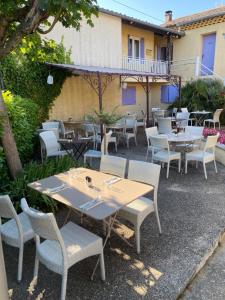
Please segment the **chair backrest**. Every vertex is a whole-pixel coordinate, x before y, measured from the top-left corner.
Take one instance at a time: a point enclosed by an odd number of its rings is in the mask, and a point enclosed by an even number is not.
[[[177,108],[173,108],[172,111],[173,114],[176,114],[178,110]]]
[[[213,115],[213,118],[214,122],[219,122],[221,113],[222,113],[223,109],[216,109],[216,110]]]
[[[146,128],[145,127],[145,132],[147,139],[148,141],[150,137],[151,136],[157,136],[159,134],[157,126],[152,127]]]
[[[129,163],[128,175],[128,179],[137,181],[148,184],[154,186],[154,194],[156,197],[158,188],[160,175],[161,166],[153,163],[151,163],[140,161],[130,160]]]
[[[59,122],[57,121],[47,121],[42,123],[42,128],[44,129],[48,129],[46,130],[51,129],[55,129],[53,128],[58,129],[59,129]]]
[[[185,133],[190,134],[188,135],[203,136],[203,133],[204,127],[198,126],[186,126],[185,129]]]
[[[102,140],[101,145],[101,153],[107,155],[108,153],[108,146],[110,138],[112,134],[112,133],[111,129],[109,132],[105,134]],[[105,151],[104,152],[104,147],[106,147]]]
[[[181,107],[181,112],[188,112],[188,111],[187,107],[183,107],[182,109]]]
[[[172,125],[171,118],[158,118],[158,130],[160,134],[168,134],[172,132]]]
[[[33,210],[29,207],[25,198],[21,199],[21,206],[22,210],[26,213],[29,218],[32,228],[35,234],[45,239],[50,240],[62,241],[61,233],[60,232],[54,216],[53,213],[46,213],[38,212]]]
[[[177,119],[184,119],[178,123],[180,123],[180,126],[184,127],[188,126],[188,122],[190,114],[188,111],[183,111],[185,112],[181,111],[183,112],[178,112],[176,116]]]
[[[153,148],[160,149],[165,149],[169,151],[169,147],[168,140],[167,136],[157,135],[159,136],[150,136],[150,141]]]
[[[39,135],[41,143],[41,146],[45,148],[47,157],[53,153],[58,152],[56,151],[60,150],[60,146],[55,135],[52,131],[44,131],[46,132],[41,132]]]
[[[82,126],[84,130],[87,137],[90,135],[88,134],[95,135],[94,124],[92,123],[84,123]]]
[[[94,124],[94,131],[96,135],[100,135],[101,133],[101,126],[98,124]]]
[[[216,134],[218,135],[208,136],[207,137],[204,149],[205,152],[207,152],[207,150],[212,150],[214,154],[215,150],[215,147],[217,143],[219,137],[219,133]]]
[[[101,156],[100,171],[102,172],[110,174],[124,178],[125,177],[126,165],[127,161],[125,158],[114,156],[107,155],[103,155]]]
[[[15,209],[13,205],[9,196],[7,195],[3,195],[1,196],[0,197],[0,226],[1,224],[1,218],[12,219],[14,219],[17,225],[20,238],[22,239],[23,233],[22,225],[18,217]]]
[[[66,131],[65,128],[64,124],[62,120],[60,120],[59,123],[59,130],[62,135],[65,136]]]
[[[126,129],[133,129],[135,132],[137,125],[137,120],[134,118],[127,118],[126,117],[125,122]]]

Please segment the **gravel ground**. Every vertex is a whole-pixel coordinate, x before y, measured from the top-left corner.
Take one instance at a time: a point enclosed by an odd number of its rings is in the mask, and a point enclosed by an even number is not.
[[[145,219],[141,229],[141,254],[137,255],[134,248],[130,247],[120,239],[112,235],[110,242],[105,249],[106,283],[101,282],[99,269],[95,276],[94,281],[90,281],[90,276],[96,261],[96,257],[89,258],[77,264],[71,268],[68,275],[67,300],[82,299],[130,299],[175,299],[186,286],[198,266],[225,228],[225,167],[218,163],[218,174],[215,174],[213,165],[209,163],[207,167],[209,180],[205,180],[201,166],[197,169],[190,167],[187,175],[178,174],[176,168],[171,168],[169,180],[165,176],[166,170],[162,168],[159,189],[158,201],[159,211],[163,234],[159,235],[154,213]],[[25,247],[23,280],[21,284],[16,283],[17,261],[17,250],[5,245],[4,249],[9,288],[12,294],[12,299],[60,299],[61,277],[40,265],[38,286],[34,288],[31,283],[34,263],[35,246],[33,242],[28,242]],[[139,142],[140,146],[136,147],[132,145],[129,150],[121,148],[117,155],[129,158],[144,160],[146,148],[141,136]],[[133,231],[124,226],[119,230],[134,244]],[[91,231],[101,234],[100,225],[92,222],[86,226]],[[57,215],[58,221],[61,225],[67,211],[63,207]],[[74,215],[71,219],[75,222],[80,222]]]

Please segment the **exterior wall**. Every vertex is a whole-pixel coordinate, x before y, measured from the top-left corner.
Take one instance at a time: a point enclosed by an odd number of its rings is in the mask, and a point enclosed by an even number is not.
[[[126,57],[128,56],[128,35],[130,35],[139,38],[144,38],[145,58],[146,59],[154,59],[154,33],[150,31],[142,29],[140,29],[130,25],[122,24],[122,55]]]
[[[194,60],[198,55],[201,59],[202,51],[202,36],[208,34],[212,33],[216,33],[216,46],[215,53],[214,72],[220,76],[220,77],[225,78],[225,64],[223,63],[225,60],[225,23],[220,23],[207,26],[185,31],[185,36],[180,39],[172,41],[174,45],[173,56],[174,60],[193,59],[192,65],[185,65],[181,67],[176,67],[173,72],[182,76],[186,80],[190,79],[194,77]]]
[[[82,21],[80,31],[76,31],[75,29],[71,28],[65,28],[58,22],[56,26],[53,31],[48,34],[47,37],[53,39],[58,42],[60,42],[62,37],[64,37],[63,43],[67,49],[71,49],[72,53],[71,58],[75,65],[76,64],[93,66],[116,67],[121,67],[122,60],[121,37],[122,36],[121,29],[121,20],[120,18],[101,13],[100,13],[98,18],[93,17],[94,28],[87,25],[85,20]]]
[[[76,76],[68,77],[65,82],[60,95],[56,99],[50,113],[50,119],[61,119],[66,121],[70,118],[76,121],[83,121],[85,114],[93,114],[94,110],[98,110],[98,99],[97,95],[87,82],[80,77]],[[128,87],[131,86],[136,86],[136,105],[122,105],[122,95],[119,78],[109,84],[103,96],[103,108],[109,112],[118,106],[117,113],[123,114],[135,112],[139,113],[143,110],[146,113],[146,95],[143,89],[140,84],[136,83],[128,83]],[[150,103],[149,108],[151,112],[151,107],[159,107],[166,109],[168,105],[160,103],[160,83],[151,83]]]

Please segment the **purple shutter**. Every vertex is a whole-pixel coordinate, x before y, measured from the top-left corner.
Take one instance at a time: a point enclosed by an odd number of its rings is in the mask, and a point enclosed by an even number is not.
[[[144,42],[144,38],[141,38],[140,43],[140,58],[143,59],[145,58],[145,53]]]
[[[201,75],[211,75],[213,74],[214,66],[215,51],[216,37],[216,33],[214,33],[209,35],[203,36],[203,41],[202,58],[202,62]]]
[[[136,87],[127,87],[127,89],[122,89],[122,105],[135,105],[136,103]]]
[[[130,40],[130,35],[128,35],[128,56],[129,58],[132,57],[132,46]]]
[[[170,85],[169,88],[169,92],[168,101],[169,103],[173,103],[177,98],[179,95],[179,91],[178,87],[174,85]]]
[[[161,103],[168,103],[169,99],[169,86],[167,85],[162,85],[161,88]]]

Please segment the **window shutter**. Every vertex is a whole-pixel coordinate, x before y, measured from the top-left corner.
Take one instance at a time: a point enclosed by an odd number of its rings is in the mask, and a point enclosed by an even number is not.
[[[144,42],[144,38],[141,38],[140,43],[140,58],[143,59],[145,58],[145,51]]]
[[[169,86],[167,85],[162,85],[161,88],[161,103],[168,103],[169,99]]]
[[[122,89],[122,104],[125,105],[135,105],[136,103],[136,87],[127,87],[127,89]]]
[[[130,35],[128,35],[128,57],[132,57],[132,46],[130,42]]]
[[[169,88],[169,103],[173,103],[177,98],[179,95],[179,91],[178,87],[174,85],[170,85]]]

